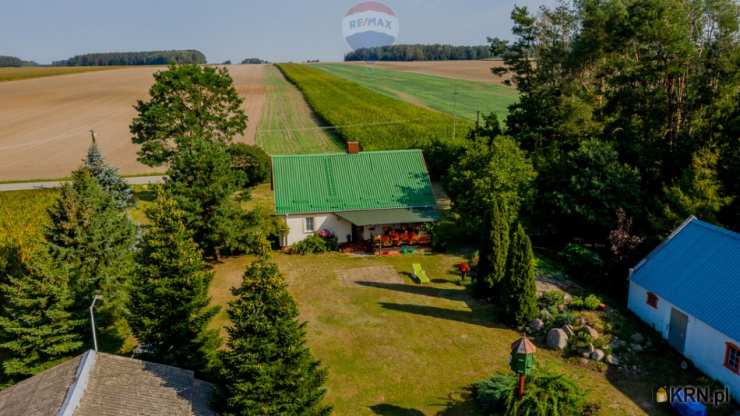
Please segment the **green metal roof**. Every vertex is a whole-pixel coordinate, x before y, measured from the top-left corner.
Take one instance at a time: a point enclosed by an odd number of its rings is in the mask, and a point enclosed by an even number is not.
[[[341,153],[325,154],[277,155],[272,157],[274,196],[277,214],[332,212],[379,209],[424,207],[435,207],[435,201],[423,156],[421,150],[396,150],[390,151],[361,152],[354,154]]]
[[[402,224],[432,222],[439,218],[437,212],[434,208],[402,208],[400,209],[383,209],[337,212],[337,215],[358,226],[386,224]]]

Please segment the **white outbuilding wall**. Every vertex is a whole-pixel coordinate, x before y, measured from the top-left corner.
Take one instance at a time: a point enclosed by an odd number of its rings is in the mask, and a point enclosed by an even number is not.
[[[316,214],[290,214],[284,217],[289,230],[288,234],[283,237],[283,246],[289,246],[306,238],[322,229],[328,230],[336,235],[339,243],[347,242],[347,236],[352,234],[352,224],[332,213],[320,213]],[[306,217],[314,217],[314,231],[306,230]]]
[[[634,282],[630,281],[628,304],[628,308],[649,325],[659,332],[663,338],[667,339],[670,325],[671,308],[675,308],[688,316],[684,356],[692,362],[694,366],[711,378],[717,380],[728,387],[732,396],[736,401],[740,401],[740,376],[724,366],[727,342],[740,346],[740,342],[718,331],[672,304],[665,299],[658,297],[657,309],[647,304],[647,290]]]

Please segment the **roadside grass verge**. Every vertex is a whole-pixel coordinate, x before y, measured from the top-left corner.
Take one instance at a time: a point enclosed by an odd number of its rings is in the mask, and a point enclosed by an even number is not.
[[[12,81],[62,75],[97,71],[106,70],[119,69],[122,67],[114,66],[96,66],[92,67],[24,67],[0,68],[0,82],[7,81]]]
[[[442,141],[458,140],[463,137],[472,125],[470,121],[408,103],[377,92],[356,83],[309,65],[293,64],[281,64],[277,66],[288,79],[302,91],[306,100],[320,118],[333,126],[338,134],[345,140],[358,140],[366,150],[399,149],[421,147],[435,139]]]
[[[272,64],[265,68],[266,101],[256,135],[256,143],[269,154],[322,153],[342,151],[343,146],[341,141],[332,130],[323,128],[318,118],[313,112],[299,90],[285,78],[281,72]]]
[[[494,112],[502,122],[508,114],[508,106],[516,102],[518,95],[516,89],[501,85],[442,77],[411,72],[405,72],[366,66],[342,64],[316,64],[315,66],[330,73],[357,83],[376,92],[424,106],[459,117],[474,121],[479,110],[482,115]]]

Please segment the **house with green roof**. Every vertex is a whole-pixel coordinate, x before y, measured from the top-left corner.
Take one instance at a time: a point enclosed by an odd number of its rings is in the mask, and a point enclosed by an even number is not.
[[[421,224],[434,221],[437,217],[436,204],[424,158],[420,150],[399,150],[360,152],[357,145],[350,142],[346,153],[286,155],[272,156],[273,185],[276,213],[284,218],[289,230],[282,240],[282,246],[289,246],[323,230],[334,234],[340,243],[373,239],[391,227],[407,229],[414,227],[418,230]]]

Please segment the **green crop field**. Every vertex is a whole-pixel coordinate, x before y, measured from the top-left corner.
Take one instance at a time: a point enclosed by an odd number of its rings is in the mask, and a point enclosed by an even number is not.
[[[419,147],[435,139],[444,141],[455,140],[463,137],[472,124],[469,120],[454,117],[450,115],[406,102],[372,90],[356,83],[309,65],[291,64],[282,64],[278,66],[288,79],[300,89],[308,102],[321,119],[333,125],[342,138],[360,141],[366,150],[392,149]]]
[[[0,82],[5,81],[11,81],[60,75],[80,73],[96,71],[116,69],[121,68],[114,66],[100,66],[96,67],[22,67],[0,68]]]
[[[464,80],[458,80],[449,78],[410,72],[397,71],[357,65],[339,64],[320,64],[316,66],[330,73],[358,83],[368,88],[386,95],[474,121],[479,110],[481,114],[496,113],[500,120],[504,120],[508,112],[508,106],[516,102],[518,93],[515,89],[507,86]]]
[[[264,108],[256,135],[256,141],[268,154],[316,153],[341,151],[343,147],[341,142],[331,130],[322,128],[318,120],[298,89],[286,80],[282,73],[273,66],[268,66],[265,70],[265,87],[266,91]]]

